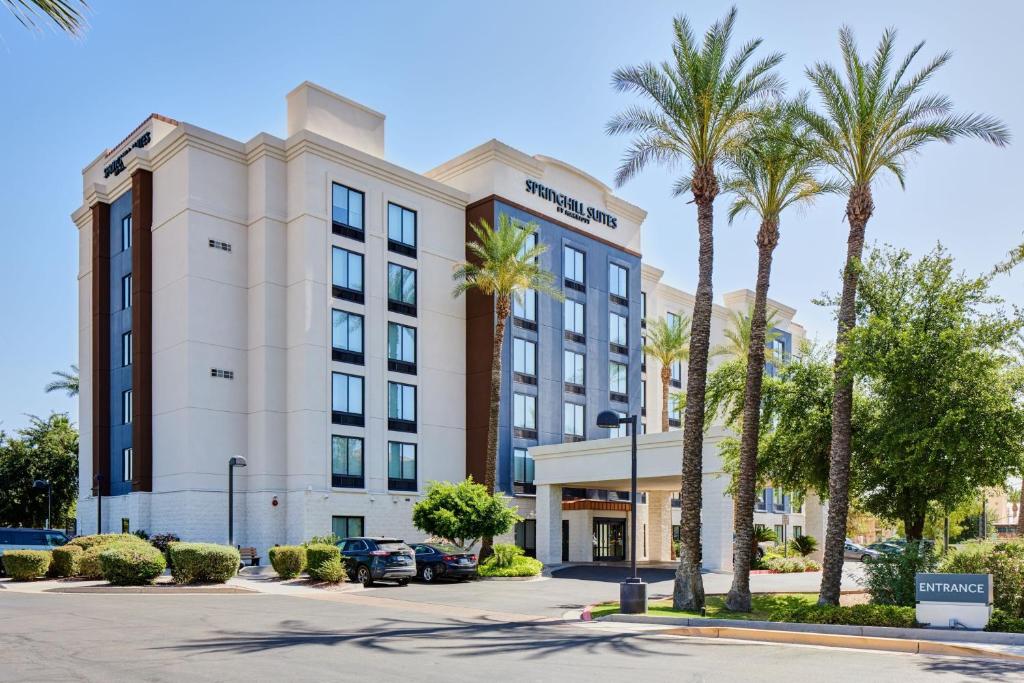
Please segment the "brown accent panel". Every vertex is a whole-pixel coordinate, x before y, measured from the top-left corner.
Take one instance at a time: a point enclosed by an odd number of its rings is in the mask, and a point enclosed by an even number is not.
[[[574,226],[498,195],[493,194],[467,206],[467,215],[479,205],[487,205],[499,201],[518,210],[528,213],[538,218],[557,225],[588,238],[642,259],[641,254],[605,239],[597,236],[578,227]]]
[[[562,501],[562,511],[575,510],[619,511],[629,512],[631,508],[631,504],[627,502],[615,501],[609,501],[587,500],[580,500]]]
[[[131,319],[133,348],[132,369],[133,413],[132,433],[133,465],[132,491],[152,491],[152,245],[152,172],[138,169],[132,175],[132,304]]]
[[[110,430],[111,426],[110,403],[110,253],[110,205],[105,203],[96,203],[91,207],[92,221],[92,252],[91,256],[92,284],[91,290],[92,328],[91,370],[93,423],[92,428],[92,495],[110,496]],[[97,486],[95,475],[103,475],[102,484]]]
[[[476,290],[466,292],[466,471],[476,482],[485,481],[487,441],[489,415],[491,368],[494,337],[494,298],[483,294]],[[494,206],[492,201],[475,203],[466,213],[466,245],[478,239],[470,226],[482,219],[491,224],[494,220]],[[467,248],[466,259],[476,259]]]

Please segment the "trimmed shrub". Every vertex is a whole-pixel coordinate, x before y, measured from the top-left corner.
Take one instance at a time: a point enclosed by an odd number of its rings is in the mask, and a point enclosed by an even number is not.
[[[319,580],[332,584],[337,584],[346,580],[347,576],[346,569],[339,558],[333,558],[323,562],[316,567],[316,573]]]
[[[987,573],[992,575],[993,589],[993,603],[996,608],[1004,612],[1007,617],[1024,619],[1024,543],[1017,541],[992,544],[977,544],[968,549],[954,551],[942,561],[939,571],[953,573]]]
[[[910,628],[916,626],[915,608],[890,605],[864,604],[849,606],[821,605],[813,604],[793,607],[781,607],[770,614],[770,620],[795,623],[829,624]]]
[[[163,554],[153,546],[136,544],[114,543],[102,547],[99,556],[103,577],[113,585],[142,585],[149,584],[163,572],[166,566]]]
[[[103,578],[99,554],[111,544],[103,544],[101,545],[94,545],[86,550],[79,556],[77,577],[91,579],[99,579]]]
[[[871,596],[871,603],[878,605],[895,605],[909,607],[915,606],[915,574],[934,571],[939,562],[930,543],[908,542],[902,553],[886,554],[864,561],[864,576],[861,582]]]
[[[166,555],[170,544],[181,540],[177,534],[167,532],[169,533],[154,534],[149,539],[150,544],[151,544]]]
[[[281,579],[290,579],[300,575],[306,564],[306,548],[302,546],[278,546],[269,549],[269,558],[272,566]]]
[[[496,568],[506,568],[511,567],[517,558],[524,555],[524,550],[513,544],[494,544],[493,549],[492,562]]]
[[[820,570],[820,565],[815,561],[798,557],[791,557],[787,558],[783,557],[772,556],[764,559],[762,563],[765,569],[772,570],[781,573],[799,573],[807,571],[816,571]]]
[[[235,576],[240,565],[240,556],[238,550],[229,546],[207,543],[198,543],[176,542],[168,546],[174,582],[181,584],[202,583],[223,583]]]
[[[543,569],[543,565],[539,560],[521,555],[517,555],[508,566],[498,566],[493,555],[478,566],[478,574],[483,577],[526,577],[539,575]]]
[[[994,609],[990,620],[985,629],[987,631],[995,632],[1018,633],[1024,633],[1024,618],[1013,617],[1009,615],[1001,609]]]
[[[46,575],[51,561],[51,555],[49,551],[28,550],[11,550],[3,553],[2,560],[5,572],[15,581],[30,581]]]
[[[88,550],[92,547],[114,543],[131,543],[148,545],[148,542],[134,534],[97,534],[77,537],[69,541],[67,545],[78,546],[84,550]]]
[[[83,551],[80,546],[65,545],[65,546],[54,548],[51,552],[52,555],[49,575],[61,578],[78,576],[79,570],[79,561]]]
[[[335,560],[341,563],[341,557],[340,550],[336,545],[322,544],[311,544],[306,547],[306,556],[307,572],[313,580],[328,581],[320,574],[320,570],[325,564]]]
[[[331,545],[338,545],[343,539],[332,532],[331,534],[322,536],[313,536],[310,540],[305,542],[302,546],[318,545],[322,544]]]
[[[812,553],[817,549],[817,541],[813,536],[805,535],[797,535],[790,541],[789,546],[792,551],[797,553],[802,556],[806,557]]]

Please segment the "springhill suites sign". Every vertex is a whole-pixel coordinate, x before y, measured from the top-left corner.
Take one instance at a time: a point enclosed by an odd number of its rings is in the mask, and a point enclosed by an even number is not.
[[[593,222],[599,223],[612,228],[617,228],[617,217],[591,206],[531,179],[527,179],[525,185],[526,191],[555,204],[557,212],[586,224]]]
[[[151,132],[147,131],[137,139],[110,163],[104,169],[104,179],[112,175],[116,176],[125,170],[124,157],[134,149],[140,149],[147,146],[151,140]]]

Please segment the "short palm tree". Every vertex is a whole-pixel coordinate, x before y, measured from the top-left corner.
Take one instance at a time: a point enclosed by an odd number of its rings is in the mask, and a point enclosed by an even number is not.
[[[674,19],[673,58],[658,65],[651,63],[616,70],[612,83],[617,90],[640,94],[650,106],[632,106],[613,118],[607,125],[608,134],[632,134],[634,138],[615,177],[619,187],[655,161],[671,168],[685,167],[683,174],[674,184],[674,195],[692,194],[696,206],[699,243],[697,286],[692,318],[686,393],[688,397],[684,420],[683,459],[681,478],[680,561],[676,574],[673,602],[676,609],[698,610],[705,605],[701,571],[700,515],[704,413],[712,307],[713,203],[720,191],[718,171],[724,154],[733,146],[742,130],[756,114],[756,105],[764,98],[781,92],[783,83],[773,70],[783,57],[776,53],[751,64],[751,59],[762,42],[759,38],[743,44],[738,51],[730,55],[730,44],[737,12],[734,6],[724,18],[711,26],[699,42],[685,16]]]
[[[660,370],[662,406],[661,413],[661,432],[669,431],[669,398],[672,363],[687,361],[689,352],[690,320],[684,316],[671,324],[663,318],[648,320],[645,353],[659,362]]]
[[[751,347],[752,332],[755,306],[751,305],[746,311],[732,311],[730,325],[723,332],[726,342],[715,347],[711,350],[711,356],[723,356],[733,360],[747,361]],[[765,323],[764,354],[765,361],[772,362],[776,360],[772,349],[766,348],[768,344],[780,338],[781,334],[775,327],[778,320],[777,311],[766,311]]]
[[[750,539],[754,529],[753,515],[764,368],[766,360],[775,361],[765,345],[782,335],[774,328],[776,321],[775,313],[766,310],[773,255],[780,238],[780,216],[787,208],[809,203],[822,194],[837,190],[834,184],[820,182],[816,176],[821,163],[810,150],[807,128],[800,117],[804,107],[802,98],[795,103],[780,102],[765,108],[750,129],[748,140],[729,157],[729,175],[724,186],[735,197],[729,212],[730,220],[748,211],[761,218],[757,236],[758,264],[753,305],[749,312],[734,312],[734,327],[725,333],[729,342],[726,352],[745,361],[746,368],[743,394],[736,507],[737,513],[734,520],[735,548],[733,581],[725,603],[731,611],[751,611],[749,579],[752,560]]]
[[[903,187],[907,159],[932,140],[950,143],[961,137],[974,137],[1001,147],[1009,143],[1009,129],[997,119],[988,115],[954,113],[951,99],[941,94],[921,94],[921,90],[952,55],[946,51],[912,75],[907,72],[924,43],[917,43],[901,61],[894,60],[895,29],[885,30],[872,59],[864,59],[859,55],[851,28],[843,27],[838,34],[846,79],[832,65],[820,62],[805,71],[823,106],[824,114],[805,109],[804,118],[813,135],[814,151],[838,176],[847,197],[846,216],[849,226],[847,252],[837,316],[837,339],[829,480],[829,508],[819,603],[838,605],[849,502],[853,377],[845,370],[843,345],[854,322],[859,269],[867,223],[874,211],[872,184],[883,171],[891,172]]]
[[[516,225],[505,213],[498,216],[498,227],[494,230],[484,219],[471,226],[477,240],[467,243],[468,260],[456,266],[453,277],[456,283],[453,296],[457,297],[472,290],[495,300],[495,331],[492,351],[487,448],[485,464],[486,469],[484,483],[489,493],[494,494],[496,486],[499,407],[500,403],[504,336],[513,298],[521,299],[528,290],[544,293],[559,299],[563,296],[554,286],[554,276],[539,265],[539,258],[548,248],[540,242],[528,248],[527,241],[537,230],[537,224]],[[485,536],[481,549],[481,558],[489,557],[492,551],[493,539]]]
[[[6,5],[18,21],[27,28],[40,30],[43,20],[49,20],[66,33],[77,36],[81,34],[85,27],[84,13],[88,10],[88,5],[82,0],[0,0],[2,4]]]
[[[70,365],[70,371],[53,371],[52,374],[58,378],[48,383],[45,387],[45,392],[50,393],[60,391],[66,392],[69,397],[73,397],[78,396],[80,384],[79,379],[79,369],[77,365]]]

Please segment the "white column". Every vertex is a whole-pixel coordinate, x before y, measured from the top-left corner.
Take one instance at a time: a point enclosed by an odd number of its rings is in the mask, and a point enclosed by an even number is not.
[[[815,492],[808,490],[804,504],[805,518],[805,525],[804,534],[815,538],[817,542],[817,549],[809,556],[816,561],[822,562],[828,515],[828,503],[822,501]]]
[[[703,478],[702,509],[702,524],[703,568],[713,571],[732,571],[733,503],[731,496],[724,495],[730,480],[728,475],[717,473],[704,473]]]
[[[536,498],[536,526],[537,558],[546,565],[560,564],[562,560],[561,517],[562,489],[560,485],[537,485]]]
[[[671,540],[672,529],[671,506],[671,491],[650,491],[647,493],[648,499],[648,557],[651,562],[671,562]]]

